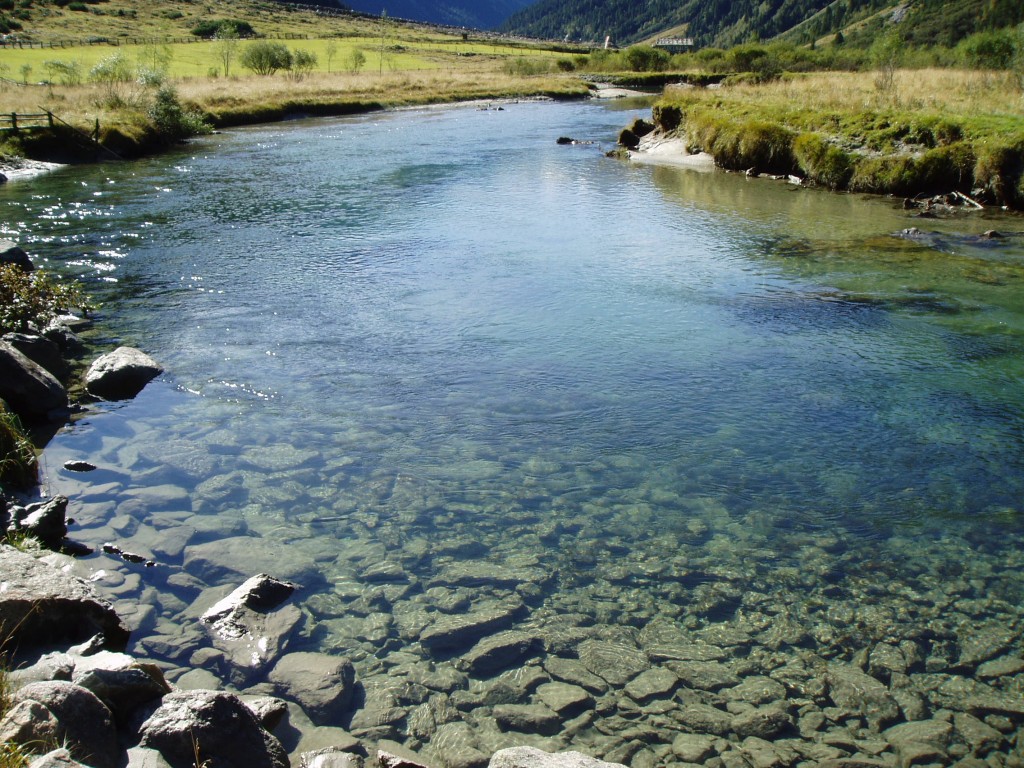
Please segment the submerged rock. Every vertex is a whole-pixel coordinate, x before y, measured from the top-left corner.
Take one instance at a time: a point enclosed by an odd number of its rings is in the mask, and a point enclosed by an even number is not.
[[[523,746],[504,749],[495,752],[488,764],[488,768],[625,768],[621,764],[606,762],[575,751],[549,753],[534,747]]]

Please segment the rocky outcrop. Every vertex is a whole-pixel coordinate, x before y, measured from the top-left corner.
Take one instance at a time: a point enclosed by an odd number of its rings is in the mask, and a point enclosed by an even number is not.
[[[287,768],[289,761],[281,743],[262,728],[255,716],[237,696],[226,692],[201,691],[180,691],[167,695],[139,728],[139,746],[157,751],[174,768],[192,768],[196,765],[207,765],[211,768]]]
[[[148,382],[163,372],[163,368],[151,358],[140,350],[129,347],[120,347],[98,358],[91,364],[84,377],[84,383],[87,391],[94,396],[107,400],[117,400],[130,399],[139,393]]]
[[[43,743],[54,743],[63,745],[75,760],[97,768],[115,768],[118,761],[117,736],[111,712],[96,695],[84,687],[65,681],[41,681],[26,685],[15,691],[12,700],[16,711],[29,711],[33,714],[10,740],[25,746]],[[9,724],[12,718],[4,718],[3,724]]]
[[[0,396],[17,415],[26,421],[37,422],[52,420],[66,417],[69,411],[68,393],[62,384],[46,369],[29,358],[6,340],[0,340]]]
[[[114,649],[124,649],[130,633],[107,600],[101,599],[90,585],[83,580],[69,575],[34,557],[7,546],[0,546],[0,560],[4,588],[0,592],[0,625],[9,636],[8,645],[12,647],[67,642],[72,643],[84,641],[96,635],[102,635],[104,646]]]

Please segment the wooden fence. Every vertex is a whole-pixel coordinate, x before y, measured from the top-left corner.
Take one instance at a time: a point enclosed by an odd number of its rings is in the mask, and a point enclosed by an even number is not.
[[[43,127],[54,128],[54,117],[53,113],[47,111],[40,113],[0,113],[0,131],[17,131],[20,129],[39,128]]]

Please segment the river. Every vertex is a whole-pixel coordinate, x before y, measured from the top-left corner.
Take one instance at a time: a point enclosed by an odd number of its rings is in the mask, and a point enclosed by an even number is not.
[[[496,108],[452,107],[258,126],[204,138],[174,153],[136,162],[73,168],[0,188],[3,229],[45,266],[82,279],[101,304],[94,343],[138,345],[167,369],[132,402],[98,404],[55,436],[43,454],[46,491],[71,496],[72,538],[98,548],[107,541],[156,561],[151,569],[97,553],[75,566],[112,597],[134,626],[134,649],[162,662],[170,679],[232,676],[195,620],[199,610],[258,570],[296,581],[303,620],[288,648],[348,655],[363,686],[354,714],[341,723],[362,739],[398,739],[449,765],[512,743],[575,748],[642,766],[671,763],[673,708],[692,694],[725,711],[724,689],[813,656],[824,663],[863,660],[880,644],[903,650],[902,673],[927,705],[925,675],[974,678],[977,665],[1020,653],[1024,476],[1024,233],[1021,218],[998,212],[919,219],[892,200],[803,189],[782,182],[627,163],[603,156],[643,105],[516,103]],[[585,713],[561,711],[558,729],[500,721],[496,706],[555,706],[536,692],[551,681],[581,686],[594,698]],[[606,668],[615,647],[679,678],[666,694],[635,692]],[[437,623],[509,609],[506,620],[438,653],[418,642]],[[469,646],[499,630],[527,633],[497,667],[478,667]],[[965,647],[987,628],[1005,639],[967,661]],[[729,683],[697,683],[693,664],[718,664]],[[998,691],[1018,696],[1024,683],[1017,674],[985,680]],[[99,468],[85,475],[61,469],[69,459],[88,459]],[[703,659],[685,655],[689,642],[716,649]],[[799,724],[800,699],[788,688],[790,715]],[[395,680],[420,686],[415,696],[395,691]],[[577,676],[558,670],[562,658],[577,663]],[[586,689],[580,669],[605,681]],[[559,135],[593,143],[557,145]]]

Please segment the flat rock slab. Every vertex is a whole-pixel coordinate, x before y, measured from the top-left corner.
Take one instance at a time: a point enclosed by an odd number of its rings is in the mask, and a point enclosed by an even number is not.
[[[511,666],[542,646],[541,638],[536,633],[513,630],[509,630],[481,640],[457,662],[457,668],[474,675],[478,675],[497,671]]]
[[[523,746],[499,750],[493,754],[487,768],[624,768],[621,764],[606,762],[579,752],[573,751],[549,753],[534,747]]]
[[[130,347],[120,347],[111,352],[103,355],[94,361],[85,374],[84,383],[87,391],[94,396],[109,400],[130,399],[139,393],[148,382],[163,372],[162,366],[140,350]]]
[[[650,668],[650,664],[645,654],[633,646],[598,640],[586,640],[579,646],[579,658],[588,671],[602,678],[610,684],[617,687],[626,685],[631,680]]]
[[[505,603],[483,607],[470,613],[461,615],[442,616],[433,624],[424,629],[419,638],[422,645],[432,653],[448,651],[467,646],[485,636],[509,628],[523,609],[523,603],[517,599]]]
[[[125,647],[129,638],[129,631],[108,601],[100,598],[91,585],[27,554],[6,546],[0,546],[0,626],[11,629],[11,645],[23,647],[85,641],[99,634],[103,635],[105,647],[120,650]]]
[[[184,551],[183,565],[185,571],[211,585],[248,579],[257,566],[264,567],[268,564],[273,564],[276,577],[290,582],[301,583],[306,587],[323,581],[323,577],[312,560],[292,547],[263,538],[247,536],[235,536],[214,541],[187,546]]]

